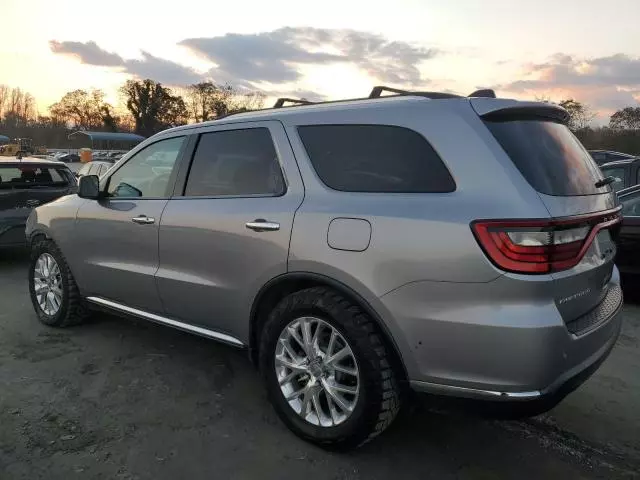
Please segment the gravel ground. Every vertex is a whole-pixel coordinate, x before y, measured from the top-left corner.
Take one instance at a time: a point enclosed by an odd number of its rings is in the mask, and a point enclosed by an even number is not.
[[[39,325],[27,295],[25,252],[0,252],[0,479],[207,479],[214,478],[237,479],[365,479],[408,478],[467,479],[543,478],[548,479],[633,478],[640,469],[639,354],[640,307],[625,306],[625,330],[615,351],[598,373],[549,415],[522,422],[495,421],[448,408],[436,407],[422,397],[415,399],[398,420],[381,438],[350,454],[329,453],[300,441],[283,427],[267,401],[257,374],[242,351],[163,327],[101,315],[86,325],[61,331]]]

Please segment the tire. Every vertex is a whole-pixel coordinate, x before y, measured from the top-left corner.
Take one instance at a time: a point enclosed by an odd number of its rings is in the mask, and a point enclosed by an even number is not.
[[[39,319],[43,324],[54,327],[66,327],[82,323],[89,316],[89,311],[85,306],[74,278],[64,257],[53,241],[47,239],[35,240],[31,248],[30,262],[28,274],[29,290],[32,303],[35,311]],[[61,300],[56,311],[47,313],[40,304],[36,291],[35,279],[38,260],[46,254],[53,258],[59,269],[59,278],[61,286]]]
[[[266,385],[268,395],[277,413],[290,430],[303,439],[325,448],[338,449],[347,449],[359,446],[380,434],[392,423],[400,408],[400,389],[390,356],[376,324],[364,313],[360,307],[332,289],[321,287],[315,287],[293,293],[283,299],[270,313],[262,332],[259,351],[260,369]],[[326,329],[335,329],[350,349],[353,358],[353,369],[357,376],[357,381],[334,371],[335,378],[348,379],[357,386],[357,395],[341,394],[342,399],[349,397],[353,403],[351,413],[341,412],[348,416],[338,424],[328,404],[333,403],[334,411],[339,404],[329,398],[328,390],[319,394],[319,398],[324,395],[319,409],[324,412],[329,411],[330,415],[314,415],[311,409],[305,420],[287,400],[280,386],[279,378],[288,378],[287,373],[277,373],[276,368],[283,368],[280,360],[275,360],[278,349],[282,350],[283,335],[287,337],[290,325],[298,326],[300,321],[316,322],[316,330],[322,325],[324,336]],[[294,380],[296,388],[305,388],[331,374],[325,371],[317,377],[306,373]],[[316,422],[320,422],[321,416],[325,421],[325,427],[310,423],[309,416]],[[328,345],[321,364],[333,350]],[[307,408],[318,410],[314,403]],[[300,403],[304,405],[304,396],[300,396]],[[284,372],[295,372],[285,368]]]

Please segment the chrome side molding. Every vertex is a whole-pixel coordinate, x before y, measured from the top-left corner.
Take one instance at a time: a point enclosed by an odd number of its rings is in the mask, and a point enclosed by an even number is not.
[[[157,323],[169,326],[212,339],[238,347],[245,347],[244,343],[232,336],[197,326],[192,325],[151,313],[98,297],[87,297],[86,300],[95,304],[126,313]]]
[[[487,390],[447,385],[414,380],[409,382],[413,389],[420,392],[443,395],[449,395],[475,399],[492,400],[515,401],[521,401],[534,400],[542,396],[542,391],[508,392]]]

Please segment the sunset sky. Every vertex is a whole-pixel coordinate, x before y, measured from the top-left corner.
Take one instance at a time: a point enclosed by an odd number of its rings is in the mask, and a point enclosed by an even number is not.
[[[270,97],[288,95],[315,98],[340,98],[366,95],[374,84],[430,90],[444,90],[467,94],[479,87],[492,87],[503,97],[529,98],[545,96],[555,100],[572,97],[589,104],[605,122],[612,111],[640,101],[640,0],[397,0],[393,2],[334,0],[307,2],[299,0],[241,1],[183,0],[179,2],[64,0],[1,0],[0,9],[3,27],[0,34],[0,83],[24,89],[36,97],[41,114],[68,90],[102,88],[114,104],[118,103],[117,87],[127,79],[149,77],[169,85],[182,85],[206,79],[264,91]]]

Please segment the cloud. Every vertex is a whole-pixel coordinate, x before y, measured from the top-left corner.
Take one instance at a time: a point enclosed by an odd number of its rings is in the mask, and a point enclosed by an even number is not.
[[[551,57],[546,63],[525,65],[524,78],[498,87],[500,89],[520,94],[537,95],[555,92],[560,95],[571,96],[607,113],[625,106],[637,104],[640,97],[640,58],[619,54],[603,57],[584,59],[560,53]]]
[[[216,65],[203,75],[185,65],[155,56],[143,50],[139,59],[125,59],[119,55],[105,50],[92,41],[82,42],[51,40],[50,45],[52,53],[75,56],[82,64],[110,67],[139,78],[149,78],[171,85],[183,85],[210,79],[218,83],[228,83],[240,88],[255,90],[256,85],[270,84],[274,90],[286,90],[290,93],[281,95],[300,96],[318,101],[324,97],[315,92],[303,91],[292,91],[284,86],[300,81],[304,75],[304,67],[310,65],[353,64],[377,81],[409,87],[426,84],[427,80],[422,78],[419,68],[421,63],[438,55],[439,51],[400,41],[392,41],[379,34],[347,29],[325,29],[306,27],[286,27],[275,30],[253,34],[229,33],[221,36],[186,39],[178,43]]]
[[[380,81],[413,85],[423,82],[417,64],[438,55],[438,51],[398,41],[391,41],[379,34],[345,29],[323,29],[307,27],[285,27],[273,31],[254,34],[230,34],[207,38],[192,38],[181,41],[180,45],[188,48],[217,65],[210,73],[218,81],[283,83],[298,81],[302,76],[299,66],[307,64],[319,65],[337,63],[352,63]]]
[[[95,42],[91,41],[85,43],[72,41],[65,41],[61,42],[53,40],[49,42],[51,51],[57,54],[70,55],[80,59],[81,63],[89,65],[114,67],[123,65],[124,61],[119,55],[107,51],[99,47]]]
[[[190,68],[172,61],[157,57],[145,51],[141,52],[141,59],[125,59],[118,55],[107,51],[98,46],[95,42],[91,41],[85,43],[81,42],[67,41],[61,42],[53,40],[48,43],[53,53],[73,56],[79,59],[81,63],[88,65],[114,67],[138,78],[151,78],[162,83],[173,85],[180,85],[194,83],[203,80],[203,76]]]
[[[164,59],[154,56],[147,52],[141,51],[142,59],[138,60],[134,59],[124,61],[124,65],[126,72],[139,78],[149,78],[171,85],[180,85],[196,83],[203,80],[203,75],[190,68],[172,61]]]

